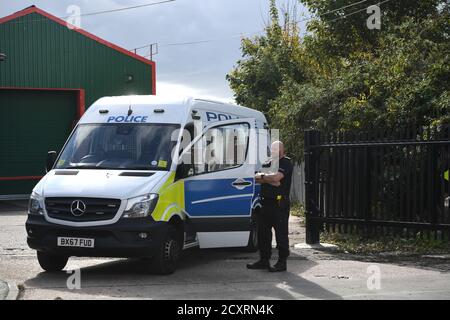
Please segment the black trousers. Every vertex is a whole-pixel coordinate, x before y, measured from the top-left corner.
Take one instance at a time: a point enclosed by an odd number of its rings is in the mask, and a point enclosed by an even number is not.
[[[288,225],[290,210],[290,204],[288,200],[284,200],[280,202],[275,199],[263,199],[262,204],[262,209],[259,216],[258,225],[258,234],[260,253],[260,258],[263,260],[267,260],[271,258],[272,248],[272,227],[275,231],[276,241],[280,260],[285,260],[289,255],[289,248]]]

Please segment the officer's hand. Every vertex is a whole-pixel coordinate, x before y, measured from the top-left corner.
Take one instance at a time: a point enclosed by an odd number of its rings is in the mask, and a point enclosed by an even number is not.
[[[255,181],[256,183],[260,183],[260,185],[263,181],[262,180],[262,175],[261,173],[257,173],[255,176]]]

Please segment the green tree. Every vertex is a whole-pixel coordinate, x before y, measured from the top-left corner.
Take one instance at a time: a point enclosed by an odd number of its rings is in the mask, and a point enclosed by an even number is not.
[[[270,0],[270,23],[265,29],[265,35],[252,38],[246,38],[242,40],[242,51],[243,59],[239,60],[235,68],[227,77],[230,85],[235,94],[235,98],[238,103],[265,112],[269,112],[269,102],[274,99],[280,94],[279,90],[286,78],[292,78],[299,82],[304,81],[305,77],[300,58],[301,50],[299,32],[297,25],[288,11],[284,14],[282,23],[280,23],[279,13],[274,0]]]
[[[242,82],[239,87],[230,81],[238,102],[266,112],[273,128],[281,128],[282,138],[297,161],[302,157],[303,130],[310,128],[315,128],[325,132],[399,128],[409,126],[445,125],[450,123],[449,108],[450,69],[449,65],[450,43],[450,18],[448,1],[429,0],[421,1],[394,1],[383,3],[382,30],[368,30],[365,22],[368,16],[365,10],[345,17],[343,15],[361,10],[367,3],[340,10],[332,11],[356,1],[301,0],[317,16],[308,25],[308,33],[302,39],[292,34],[288,35],[291,41],[296,41],[294,53],[281,63],[276,63],[276,83],[266,82],[268,90],[258,82]],[[244,39],[243,43],[253,43],[252,51],[246,51],[246,60],[240,61],[232,73],[236,79],[255,79],[254,74],[264,74],[262,61],[281,61],[274,58],[283,51],[284,43],[280,41],[276,47],[263,46],[272,35],[268,33],[256,39]],[[272,26],[279,20],[273,13]],[[271,4],[272,11],[277,12],[273,0]],[[298,68],[297,73],[285,64]],[[252,65],[245,65],[250,60]],[[261,56],[261,50],[266,54]],[[265,96],[260,100],[254,99]]]

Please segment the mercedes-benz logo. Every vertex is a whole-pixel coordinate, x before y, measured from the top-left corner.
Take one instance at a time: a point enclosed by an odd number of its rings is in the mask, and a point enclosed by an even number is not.
[[[72,202],[71,207],[71,212],[74,216],[78,217],[83,215],[84,214],[86,210],[86,206],[84,202],[80,200],[76,200]]]

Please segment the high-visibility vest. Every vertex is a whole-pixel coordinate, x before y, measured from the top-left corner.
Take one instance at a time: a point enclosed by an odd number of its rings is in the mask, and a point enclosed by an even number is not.
[[[449,181],[449,170],[448,170],[444,172],[444,179],[448,181]]]

